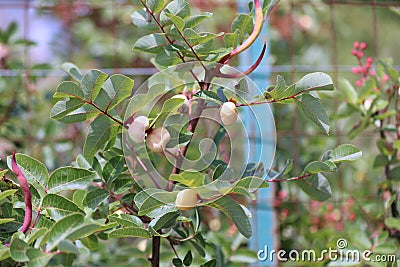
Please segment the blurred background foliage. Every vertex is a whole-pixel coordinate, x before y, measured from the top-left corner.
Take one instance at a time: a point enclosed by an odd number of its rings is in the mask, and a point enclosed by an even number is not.
[[[353,83],[358,77],[351,73],[351,67],[358,64],[351,54],[354,41],[364,41],[368,46],[365,55],[377,58],[390,58],[398,67],[400,60],[400,51],[398,47],[400,32],[399,1],[368,1],[320,0],[298,1],[281,0],[279,8],[275,9],[269,21],[269,50],[268,61],[271,66],[271,81],[275,81],[277,73],[292,81],[311,71],[326,71],[333,76],[337,86],[337,92],[324,95],[323,103],[328,107],[327,113],[331,115],[333,129],[329,137],[322,135],[290,106],[274,106],[278,140],[275,166],[282,169],[287,159],[293,158],[293,176],[308,162],[320,157],[319,153],[340,143],[350,142],[360,146],[365,156],[355,164],[344,166],[339,175],[329,177],[333,187],[334,197],[325,203],[311,201],[290,183],[281,183],[274,186],[275,198],[265,203],[265,209],[274,209],[276,213],[276,239],[280,249],[325,248],[341,237],[347,238],[352,245],[359,249],[365,247],[365,240],[375,240],[378,235],[385,241],[387,254],[399,246],[392,241],[387,241],[380,225],[374,225],[374,219],[380,218],[384,212],[380,185],[383,181],[382,169],[372,169],[372,164],[377,153],[375,142],[378,133],[371,128],[355,139],[348,140],[347,133],[358,118],[343,119],[340,114],[341,103],[337,100],[340,93],[339,79],[347,78]],[[128,75],[135,79],[135,87],[139,86],[154,70],[148,58],[131,50],[133,44],[143,33],[131,24],[130,14],[137,8],[130,1],[84,0],[77,1],[59,0],[24,1],[0,1],[0,15],[3,19],[0,23],[0,159],[0,167],[4,168],[4,157],[15,149],[43,161],[50,169],[70,164],[81,151],[86,124],[65,125],[49,119],[51,100],[56,84],[66,77],[59,69],[61,62],[70,61],[83,69],[99,68]],[[128,240],[123,245],[114,240],[99,244],[97,254],[82,253],[81,266],[92,266],[96,264],[139,264],[141,260],[131,261],[134,255],[146,262],[142,251],[148,251],[149,243]],[[205,29],[210,32],[231,32],[230,25],[237,11],[237,2],[232,0],[191,0],[192,13],[204,11],[215,13],[212,22]],[[210,230],[209,240],[221,243],[221,248],[234,254],[245,243],[224,218],[207,221]],[[223,47],[223,37],[218,41]],[[174,256],[164,255],[165,260]],[[238,65],[239,61],[233,61],[232,65]]]

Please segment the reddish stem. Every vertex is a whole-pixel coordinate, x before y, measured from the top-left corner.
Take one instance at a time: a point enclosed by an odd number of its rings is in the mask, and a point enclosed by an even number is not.
[[[24,200],[26,208],[25,211],[24,221],[20,231],[24,233],[28,230],[31,224],[32,216],[32,200],[31,193],[29,187],[29,185],[25,176],[22,172],[17,164],[15,156],[16,152],[15,150],[12,155],[12,169],[16,176],[17,176],[18,180],[19,183],[24,195]]]

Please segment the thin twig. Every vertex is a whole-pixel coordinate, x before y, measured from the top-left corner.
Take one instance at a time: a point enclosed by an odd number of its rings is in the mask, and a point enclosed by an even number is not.
[[[307,173],[309,174],[300,175],[302,176],[293,177],[285,179],[268,179],[264,181],[268,182],[281,182],[292,181],[296,181],[304,179],[313,175],[314,174]]]

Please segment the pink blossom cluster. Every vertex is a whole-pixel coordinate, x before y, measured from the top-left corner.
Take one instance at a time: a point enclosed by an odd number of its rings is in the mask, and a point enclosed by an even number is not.
[[[354,47],[352,51],[352,55],[356,57],[358,61],[358,67],[353,67],[352,69],[352,73],[360,75],[360,79],[356,81],[356,86],[361,87],[364,83],[368,75],[374,76],[375,75],[375,71],[371,69],[372,65],[373,61],[374,62],[373,58],[369,57],[365,60],[365,64],[363,63],[364,53],[364,52],[367,47],[366,43],[364,42],[358,43],[360,42],[354,42]]]

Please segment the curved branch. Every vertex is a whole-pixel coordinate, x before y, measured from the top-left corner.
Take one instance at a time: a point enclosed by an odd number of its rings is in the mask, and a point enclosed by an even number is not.
[[[255,12],[255,18],[256,18],[254,27],[252,32],[248,38],[240,45],[231,52],[225,56],[220,60],[220,63],[225,64],[234,56],[242,52],[250,47],[254,42],[260,34],[263,26],[264,21],[263,10],[262,12],[262,7],[259,0],[254,0]]]
[[[17,177],[19,183],[24,195],[25,208],[25,212],[24,221],[20,231],[24,233],[28,230],[31,224],[32,216],[32,198],[31,193],[29,187],[29,185],[25,176],[22,172],[17,164],[15,156],[16,152],[15,150],[12,155],[12,171],[14,172]]]
[[[240,78],[253,72],[260,64],[265,54],[266,50],[266,43],[264,43],[264,45],[260,55],[257,60],[250,68],[245,71],[241,73],[233,74],[224,74],[220,72],[216,75],[217,77],[226,78],[230,78],[234,79],[236,78]]]

